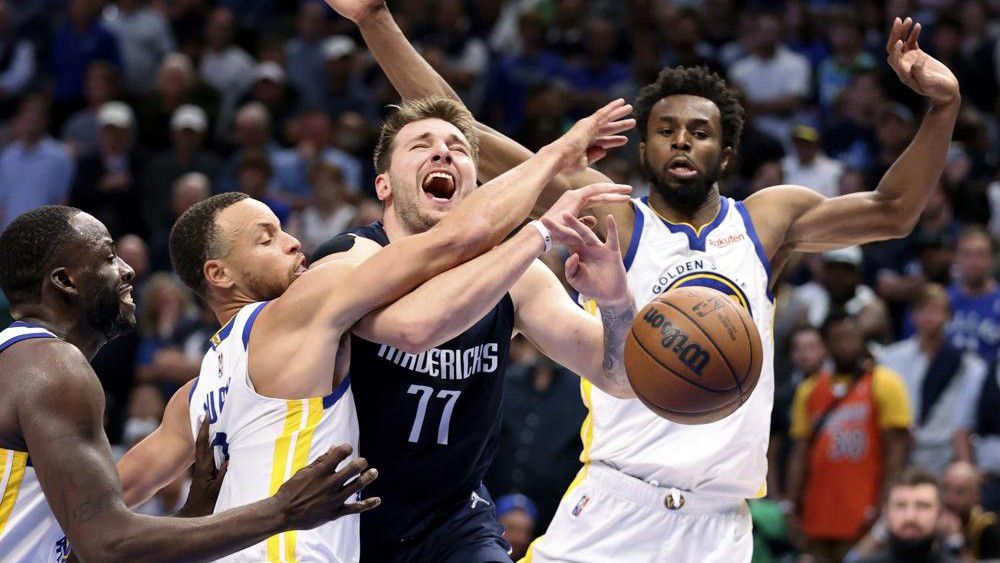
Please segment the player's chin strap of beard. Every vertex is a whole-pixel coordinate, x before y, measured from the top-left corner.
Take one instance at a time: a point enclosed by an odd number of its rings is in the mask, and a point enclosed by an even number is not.
[[[931,561],[935,540],[933,535],[921,538],[909,539],[899,538],[890,534],[888,543],[890,552],[894,561],[903,561],[915,563],[921,563]]]

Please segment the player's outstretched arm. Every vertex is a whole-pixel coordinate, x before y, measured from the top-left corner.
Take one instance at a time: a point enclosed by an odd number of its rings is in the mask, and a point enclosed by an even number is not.
[[[309,529],[330,520],[377,506],[378,500],[348,503],[355,493],[376,477],[363,460],[355,460],[338,473],[334,469],[349,453],[349,446],[330,451],[287,481],[274,497],[217,515],[201,518],[159,518],[135,514],[125,506],[107,438],[102,427],[104,396],[95,374],[79,350],[65,342],[47,342],[39,344],[26,344],[8,350],[4,361],[23,366],[24,382],[15,392],[19,425],[47,501],[79,558],[85,561],[117,562],[136,561],[209,561],[257,543],[274,534],[293,529]]]
[[[469,260],[498,244],[525,219],[543,187],[560,171],[580,169],[609,149],[627,142],[619,133],[634,127],[634,120],[628,117],[632,108],[622,100],[616,100],[575,124],[567,133],[545,147],[529,160],[475,190],[429,231],[397,240],[359,264],[343,260],[334,260],[318,265],[304,275],[262,313],[261,320],[273,325],[264,330],[279,335],[315,322],[325,325],[331,322],[345,331],[367,313],[399,297],[435,275]]]
[[[195,444],[191,434],[188,411],[188,396],[194,381],[190,381],[175,392],[167,404],[160,425],[150,434],[126,452],[117,465],[123,492],[123,500],[128,507],[135,507],[149,499],[158,491],[179,477],[194,461]]]
[[[402,99],[416,99],[435,95],[444,96],[460,102],[460,98],[447,82],[414,48],[397,25],[388,8],[382,0],[326,0],[327,4],[336,11],[357,24],[370,51]],[[512,139],[482,124],[477,124],[481,146],[478,174],[481,181],[488,182],[531,158],[533,153]],[[531,213],[531,217],[539,217],[554,204],[565,191],[596,183],[607,183],[611,180],[591,167],[574,174],[559,174],[546,185]],[[593,211],[600,217],[612,212],[627,236],[631,233],[632,209],[627,202],[596,206]],[[627,240],[620,246],[627,248]],[[598,224],[599,232],[604,225]]]
[[[539,231],[529,224],[502,244],[477,258],[436,276],[393,303],[364,317],[352,330],[356,334],[370,341],[386,344],[411,353],[419,353],[450,340],[465,331],[486,314],[520,278],[545,248]],[[548,224],[562,224],[568,217],[574,219],[582,209],[595,204],[606,204],[628,200],[629,187],[612,184],[597,184],[565,193],[542,219]],[[377,245],[366,244],[367,251],[377,250]]]
[[[921,26],[908,18],[904,21],[894,20],[887,45],[889,64],[903,83],[928,99],[930,105],[912,142],[884,175],[876,190],[827,199],[811,190],[798,186],[777,186],[763,190],[747,199],[746,204],[761,232],[762,241],[772,257],[779,250],[813,252],[904,236],[912,231],[927,200],[928,194],[938,181],[944,169],[949,145],[961,102],[958,80],[946,66],[921,50],[917,42]]]
[[[575,305],[552,272],[541,264],[533,266],[511,292],[516,306],[517,328],[548,357],[588,380],[603,391],[619,398],[635,398],[624,369],[624,342],[636,314],[634,299],[628,290],[625,270],[617,243],[617,230],[613,217],[609,215],[605,220],[607,240],[602,242],[587,225],[571,216],[564,216],[557,223],[547,216],[542,219],[553,233],[554,238],[569,248],[571,254],[566,264],[566,277],[571,286],[594,303],[600,318]]]

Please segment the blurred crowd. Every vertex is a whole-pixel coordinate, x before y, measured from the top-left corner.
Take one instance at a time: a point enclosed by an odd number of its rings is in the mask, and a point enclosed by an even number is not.
[[[996,260],[1000,221],[1000,176],[997,169],[1000,3],[995,0],[784,1],[684,0],[409,0],[391,3],[401,26],[431,65],[451,83],[480,120],[535,150],[553,140],[573,122],[616,96],[630,99],[666,65],[704,65],[725,76],[742,95],[749,117],[737,158],[719,184],[724,194],[739,198],[776,183],[802,184],[829,196],[872,190],[915,133],[925,106],[884,64],[886,32],[892,17],[912,15],[925,26],[920,46],[950,67],[961,81],[963,103],[946,170],[912,235],[903,239],[798,258],[785,266],[779,285],[775,333],[777,385],[767,497],[753,503],[757,544],[754,561],[862,560],[913,548],[917,538],[957,559],[1000,559],[1000,408],[996,358],[1000,343],[1000,298]],[[170,393],[195,375],[217,322],[172,274],[166,240],[173,222],[187,207],[212,194],[239,189],[267,203],[307,252],[343,230],[379,218],[371,157],[377,126],[397,97],[349,23],[315,0],[0,0],[0,229],[22,212],[44,204],[67,203],[88,211],[106,224],[136,276],[139,329],[107,345],[94,362],[108,394],[107,427],[116,447],[124,449],[155,429]],[[585,415],[575,377],[518,340],[506,378],[504,441],[488,480],[516,555],[545,527],[578,465],[579,427]],[[599,163],[603,173],[644,193],[645,183],[633,143]],[[929,527],[916,509],[906,513],[895,500],[903,492],[933,490]],[[181,504],[186,487],[178,482],[144,509],[164,513]]]

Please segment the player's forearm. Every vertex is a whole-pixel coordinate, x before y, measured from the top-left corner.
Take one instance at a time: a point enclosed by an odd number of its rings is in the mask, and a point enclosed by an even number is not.
[[[793,448],[787,463],[787,499],[795,503],[797,509],[800,504],[804,493],[805,482],[804,482],[807,459],[807,444],[805,440],[798,439],[794,441]]]
[[[86,546],[81,554],[84,560],[108,562],[128,561],[163,562],[209,561],[253,545],[287,529],[287,521],[277,500],[272,497],[252,504],[209,517],[189,518],[164,518],[135,514],[121,507],[118,522],[103,527],[105,537],[100,540],[70,538],[71,544]]]
[[[533,227],[526,226],[512,237],[489,252],[433,278],[387,307],[366,316],[352,330],[358,335],[371,341],[392,346],[410,353],[419,353],[443,343],[459,335],[488,313],[544,250],[543,239]]]
[[[405,99],[413,99],[437,95],[445,96],[461,102],[457,94],[443,77],[415,50],[396,23],[388,9],[383,4],[358,22],[359,29],[370,51],[400,96]]]
[[[635,397],[626,374],[624,362],[624,343],[636,315],[636,308],[631,293],[623,301],[612,303],[598,303],[599,310],[603,327],[603,353],[601,371],[604,379],[615,386],[617,391],[614,395],[621,398]]]
[[[883,432],[883,448],[884,470],[882,476],[881,493],[876,507],[881,508],[887,499],[892,483],[902,470],[905,464],[909,443],[909,431],[904,429],[891,429]]]
[[[879,201],[882,220],[899,236],[904,236],[913,230],[926,203],[930,192],[938,182],[945,168],[949,146],[960,106],[957,100],[949,104],[931,107],[927,112],[913,140],[882,178],[873,196]]]

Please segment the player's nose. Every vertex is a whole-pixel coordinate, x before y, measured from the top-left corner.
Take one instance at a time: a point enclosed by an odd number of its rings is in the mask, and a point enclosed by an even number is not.
[[[126,283],[130,283],[134,280],[135,276],[135,272],[133,268],[126,262],[120,258],[118,258],[118,266],[120,278]]]

